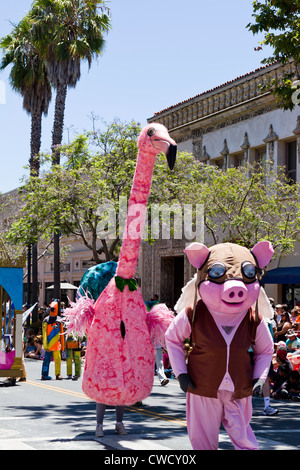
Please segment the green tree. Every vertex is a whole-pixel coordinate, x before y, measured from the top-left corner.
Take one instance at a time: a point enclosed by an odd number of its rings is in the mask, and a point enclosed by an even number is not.
[[[117,260],[120,246],[120,225],[124,224],[127,213],[121,198],[127,203],[131,188],[137,157],[137,138],[141,127],[134,122],[126,124],[115,121],[102,131],[91,132],[79,136],[69,145],[62,147],[61,152],[63,164],[53,166],[38,178],[30,178],[21,190],[22,204],[9,232],[9,240],[13,243],[28,244],[28,227],[36,227],[36,236],[50,243],[53,231],[59,231],[65,236],[76,236],[90,249],[95,262]],[[148,202],[148,216],[154,204],[171,206],[189,204],[204,204],[204,223],[209,245],[227,240],[251,248],[261,239],[272,241],[277,257],[285,256],[293,252],[295,244],[299,239],[300,221],[299,184],[292,184],[285,176],[284,168],[274,169],[270,161],[261,166],[244,166],[224,171],[215,166],[202,164],[189,153],[179,152],[174,170],[170,172],[167,168],[164,155],[157,155],[151,190]],[[108,219],[110,208],[114,211],[115,219]],[[108,220],[113,220],[113,227],[109,225]],[[44,157],[51,162],[51,155]]]
[[[300,103],[300,97],[296,91],[300,84],[299,80],[300,76],[300,4],[299,0],[266,0],[263,2],[255,0],[253,3],[253,14],[254,22],[247,25],[247,27],[253,34],[264,33],[264,37],[260,47],[269,46],[273,49],[273,54],[269,57],[265,58],[261,63],[268,64],[276,62],[287,64],[292,60],[295,70],[286,71],[281,78],[275,78],[265,85],[263,89],[269,89],[276,97],[277,101],[283,109],[288,109],[292,110],[296,104]]]
[[[120,242],[127,213],[127,206],[136,165],[137,151],[137,137],[140,131],[140,126],[134,122],[123,124],[116,120],[103,131],[94,132],[78,137],[69,145],[61,148],[61,156],[65,163],[56,165],[38,179],[29,179],[22,191],[22,207],[10,231],[11,242],[22,242],[26,244],[28,235],[27,225],[33,220],[37,231],[36,235],[45,240],[50,240],[53,231],[59,231],[66,236],[72,235],[80,238],[84,245],[89,248],[96,263],[106,260],[117,260],[119,251]],[[199,178],[199,163],[191,155],[183,153],[178,155],[176,170],[169,172],[164,154],[157,157],[149,204],[156,204],[177,202],[183,204],[194,196]],[[107,224],[109,220],[113,221],[113,226]],[[116,218],[108,219],[111,214]],[[39,204],[43,198],[43,205]]]
[[[295,243],[299,240],[300,228],[300,221],[299,184],[293,184],[286,178],[284,168],[273,169],[271,163],[264,166],[253,166],[234,168],[223,171],[215,167],[207,167],[203,166],[201,191],[199,195],[205,206],[204,216],[205,227],[213,242],[230,241],[251,248],[260,240],[265,239],[272,243],[277,257],[284,256],[293,253]]]

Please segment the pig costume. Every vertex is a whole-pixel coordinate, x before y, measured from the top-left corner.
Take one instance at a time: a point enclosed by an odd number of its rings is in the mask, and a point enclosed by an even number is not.
[[[179,381],[181,389],[186,392],[186,408],[188,432],[192,447],[196,450],[217,450],[219,430],[222,423],[236,449],[255,450],[258,446],[255,436],[249,424],[252,416],[252,394],[261,395],[262,386],[267,377],[273,353],[273,342],[268,328],[261,312],[257,312],[257,302],[260,291],[260,280],[262,269],[270,262],[274,250],[268,241],[258,242],[251,251],[244,247],[230,243],[217,244],[209,249],[201,243],[192,243],[185,251],[191,263],[197,270],[195,299],[191,306],[183,309],[175,318],[166,333],[166,345],[173,370]],[[191,339],[192,349],[186,361],[183,345],[187,337]],[[255,359],[252,365],[248,351],[251,346]]]

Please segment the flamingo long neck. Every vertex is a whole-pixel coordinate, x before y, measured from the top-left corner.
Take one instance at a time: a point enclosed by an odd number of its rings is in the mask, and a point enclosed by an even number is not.
[[[140,249],[141,239],[143,231],[147,209],[147,201],[151,189],[153,172],[155,161],[155,156],[150,155],[145,149],[141,148],[138,154],[136,167],[132,186],[128,205],[128,209],[125,229],[116,274],[125,279],[129,279],[135,275]]]

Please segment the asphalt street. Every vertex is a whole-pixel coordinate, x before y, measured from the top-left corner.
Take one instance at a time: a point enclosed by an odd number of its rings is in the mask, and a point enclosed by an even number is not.
[[[66,364],[62,361],[62,380],[41,381],[41,361],[25,360],[27,375],[27,382],[18,382],[13,386],[6,386],[5,379],[0,379],[0,450],[83,450],[124,451],[143,451],[160,453],[174,451],[189,454],[192,450],[187,434],[185,414],[185,395],[180,389],[176,379],[172,379],[167,386],[162,387],[156,376],[151,394],[141,405],[126,407],[124,419],[128,434],[123,436],[115,434],[115,408],[107,407],[104,423],[104,438],[95,437],[96,416],[95,405],[82,391],[81,384],[82,379],[75,381],[66,379]],[[300,450],[300,402],[272,401],[272,405],[280,410],[276,416],[270,417],[263,416],[263,399],[253,398],[253,416],[251,424],[259,443],[260,450]],[[225,431],[221,427],[219,450],[232,450],[233,447]],[[50,373],[54,378],[54,362],[50,366]]]

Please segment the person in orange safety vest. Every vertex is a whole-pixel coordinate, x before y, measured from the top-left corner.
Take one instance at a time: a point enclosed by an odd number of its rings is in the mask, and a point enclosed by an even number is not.
[[[42,370],[42,380],[51,380],[52,378],[49,374],[49,370],[50,362],[53,355],[55,365],[55,370],[56,380],[62,380],[61,371],[61,351],[64,350],[64,338],[63,323],[62,319],[58,315],[59,302],[55,299],[50,305],[50,315],[45,318],[42,325],[43,339],[43,347],[45,351],[45,356],[43,361]]]

